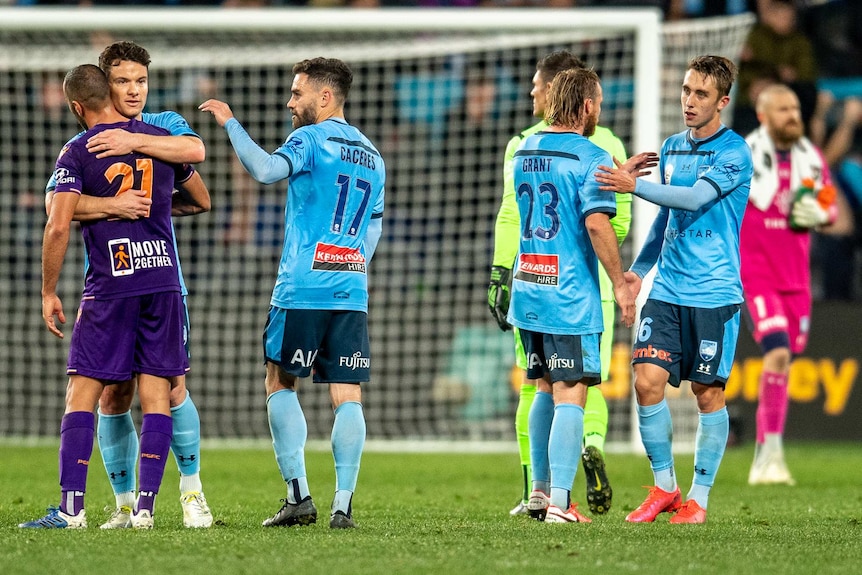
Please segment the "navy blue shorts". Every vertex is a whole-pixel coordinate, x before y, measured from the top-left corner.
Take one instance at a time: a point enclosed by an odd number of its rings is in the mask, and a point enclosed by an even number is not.
[[[601,383],[600,344],[601,334],[579,335],[564,335],[546,334],[520,329],[519,332],[527,360],[527,379],[538,379],[548,373],[552,382],[563,381],[581,382],[589,385]]]
[[[105,381],[127,381],[135,374],[142,373],[166,378],[185,374],[188,369],[188,356],[185,344],[186,326],[186,313],[182,295],[178,292],[163,292],[153,294],[106,300],[84,299],[80,304],[72,335],[67,366],[67,374],[85,376]]]
[[[678,388],[682,379],[708,385],[715,384],[724,386],[730,374],[735,353],[740,323],[740,304],[735,304],[712,309],[682,306],[649,299],[641,310],[632,357],[632,363],[650,363],[663,368],[669,372],[669,383]]]
[[[277,365],[287,373],[300,378],[307,377],[313,370],[314,376],[313,381],[317,383],[360,383],[370,381],[370,349],[367,326],[367,313],[358,311],[287,309],[272,306],[269,311],[263,338],[265,360]]]

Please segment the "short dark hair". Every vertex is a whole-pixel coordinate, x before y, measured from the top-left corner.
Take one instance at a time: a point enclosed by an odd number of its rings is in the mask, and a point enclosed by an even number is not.
[[[712,78],[718,90],[719,97],[723,97],[728,95],[737,76],[737,69],[733,62],[727,58],[721,56],[709,55],[694,57],[688,62],[688,69],[696,71],[706,77]]]
[[[340,104],[343,104],[346,100],[353,81],[353,73],[347,64],[339,59],[318,57],[300,61],[294,65],[292,70],[294,74],[306,74],[311,81],[319,85],[326,85],[332,88],[334,93]]]
[[[151,61],[150,56],[147,50],[131,41],[116,42],[106,47],[99,56],[99,66],[106,76],[109,75],[111,68],[118,66],[123,61],[131,61],[142,65],[148,68]]]
[[[550,53],[537,61],[536,68],[545,82],[552,82],[556,75],[565,70],[576,69],[583,69],[587,67],[583,60],[582,60],[567,50],[559,50]]]
[[[63,84],[64,93],[68,102],[78,101],[86,110],[97,111],[104,107],[110,100],[110,87],[105,75],[99,67],[91,64],[84,64],[71,69],[65,76]]]
[[[587,99],[594,99],[598,96],[599,88],[599,78],[593,69],[575,68],[562,71],[553,78],[547,99],[545,120],[551,125],[569,127],[576,126],[584,122],[587,118],[583,117],[584,104]]]

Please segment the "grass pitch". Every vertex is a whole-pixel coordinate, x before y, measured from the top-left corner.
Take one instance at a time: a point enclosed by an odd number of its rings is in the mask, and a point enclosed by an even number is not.
[[[89,530],[21,530],[16,524],[43,515],[46,505],[58,503],[57,447],[19,447],[0,444],[0,574],[101,573],[253,574],[452,573],[597,573],[798,574],[859,573],[862,565],[862,451],[857,444],[789,444],[786,459],[798,482],[796,486],[751,487],[746,484],[752,453],[751,446],[728,449],[710,499],[708,524],[700,526],[673,526],[665,513],[653,524],[625,524],[624,516],[642,501],[652,477],[645,456],[608,454],[607,465],[614,492],[612,511],[588,524],[552,525],[506,514],[519,497],[520,477],[517,455],[365,453],[354,505],[358,530],[329,530],[328,510],[335,484],[331,454],[314,452],[307,454],[310,487],[320,513],[316,526],[262,529],[260,522],[278,509],[285,492],[270,449],[204,450],[202,478],[217,524],[209,530],[187,530],[182,527],[176,466],[170,462],[156,509],[156,528],[151,532],[101,531],[97,526],[109,515],[101,510],[114,502],[96,452],[87,495]],[[677,455],[676,466],[684,496],[691,481],[692,455]],[[582,473],[580,469],[572,496],[587,511]]]

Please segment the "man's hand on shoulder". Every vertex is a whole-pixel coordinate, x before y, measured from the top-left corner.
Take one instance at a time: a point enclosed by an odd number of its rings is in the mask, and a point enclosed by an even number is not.
[[[512,276],[512,270],[501,266],[492,266],[488,292],[488,303],[491,314],[497,322],[501,330],[506,331],[512,328],[507,321],[506,317],[508,312],[510,300]]]
[[[96,153],[96,158],[110,157],[124,155],[132,153],[136,148],[138,144],[138,135],[118,128],[113,129],[105,130],[89,138],[87,142],[87,150],[91,153]]]

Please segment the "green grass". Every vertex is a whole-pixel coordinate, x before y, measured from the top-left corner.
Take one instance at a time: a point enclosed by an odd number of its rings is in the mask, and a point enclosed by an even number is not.
[[[518,495],[520,479],[516,455],[366,453],[354,502],[357,530],[333,531],[328,528],[328,506],[335,486],[330,453],[308,453],[309,481],[321,514],[319,524],[305,527],[263,529],[259,523],[278,509],[284,490],[270,449],[204,450],[204,486],[218,523],[210,530],[183,530],[174,463],[170,463],[156,510],[156,527],[152,532],[102,531],[96,527],[107,515],[100,509],[114,501],[96,453],[87,497],[90,530],[20,530],[16,524],[43,514],[46,506],[58,502],[57,448],[0,446],[0,573],[168,573],[220,575],[236,574],[465,573],[486,574],[552,572],[583,573],[814,574],[859,572],[862,561],[862,492],[859,481],[862,453],[857,444],[792,444],[787,449],[787,460],[799,484],[794,487],[749,487],[746,482],[752,449],[738,448],[728,450],[709,504],[709,523],[701,526],[671,526],[664,515],[655,524],[633,525],[624,522],[625,514],[642,501],[652,477],[645,456],[609,454],[606,461],[614,489],[613,509],[588,525],[551,525],[506,515]],[[677,468],[684,494],[691,479],[692,456],[677,456]],[[583,478],[579,472],[573,496],[585,510]]]

